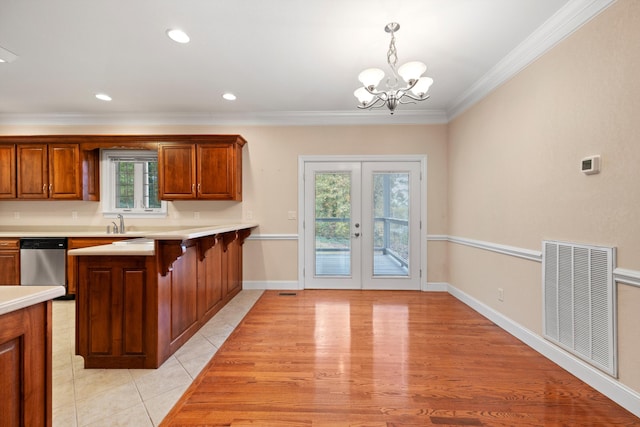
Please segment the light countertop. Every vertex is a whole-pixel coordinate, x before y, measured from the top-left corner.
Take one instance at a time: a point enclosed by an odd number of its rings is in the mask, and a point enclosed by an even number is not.
[[[228,228],[229,231],[246,228],[252,228],[259,225],[256,223],[221,223],[219,224],[200,226],[171,226],[142,228],[138,226],[127,227],[127,232],[124,234],[114,234],[106,232],[106,226],[34,226],[27,226],[21,227],[17,226],[3,227],[0,228],[0,238],[43,237],[105,237],[130,238],[159,236],[160,239],[175,240],[180,240],[191,234],[195,236],[185,238],[195,238],[198,233],[203,233],[208,236],[207,231],[213,228],[220,229]]]
[[[65,288],[61,286],[26,286],[0,286],[0,315],[2,315],[43,302],[65,295]]]
[[[258,227],[258,223],[231,223],[233,224],[210,225],[210,226],[191,228],[181,228],[169,229],[161,231],[151,231],[145,232],[143,238],[136,238],[132,235],[132,239],[115,242],[111,244],[69,250],[67,255],[82,256],[102,256],[106,255],[119,256],[151,256],[155,255],[155,240],[188,240],[218,234],[245,229]],[[128,234],[123,235],[116,235],[120,237],[128,236]]]

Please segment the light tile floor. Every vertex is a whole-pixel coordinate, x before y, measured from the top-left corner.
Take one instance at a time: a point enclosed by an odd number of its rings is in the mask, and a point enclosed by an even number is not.
[[[158,426],[173,406],[262,294],[261,290],[243,290],[219,312],[158,369],[84,369],[84,358],[75,355],[75,301],[53,301],[53,427],[111,426]]]

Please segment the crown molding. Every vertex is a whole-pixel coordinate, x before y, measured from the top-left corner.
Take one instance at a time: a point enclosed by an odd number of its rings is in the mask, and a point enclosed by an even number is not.
[[[264,126],[283,125],[303,126],[318,125],[350,125],[425,124],[447,124],[447,116],[445,111],[433,110],[408,110],[398,111],[393,116],[386,111],[316,111],[294,112],[290,111],[261,113],[145,113],[91,114],[72,113],[52,114],[22,114],[18,113],[0,114],[0,125],[183,125],[260,125]]]
[[[447,110],[448,121],[452,120],[460,114],[486,96],[492,91],[504,83],[578,29],[617,0],[571,0],[557,12],[477,81],[457,98]]]

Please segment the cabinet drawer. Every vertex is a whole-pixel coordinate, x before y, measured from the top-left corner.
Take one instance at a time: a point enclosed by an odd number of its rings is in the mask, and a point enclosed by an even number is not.
[[[20,240],[17,238],[0,238],[0,250],[19,250],[20,246]]]

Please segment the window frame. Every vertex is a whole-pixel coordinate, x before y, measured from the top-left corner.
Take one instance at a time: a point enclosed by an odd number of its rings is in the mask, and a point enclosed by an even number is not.
[[[126,217],[135,217],[146,218],[161,217],[163,218],[168,216],[168,209],[166,201],[160,200],[160,208],[142,208],[138,207],[130,208],[116,208],[116,168],[113,159],[122,158],[139,158],[141,161],[152,157],[157,160],[158,156],[157,151],[151,150],[134,150],[102,149],[100,152],[100,195],[102,207],[102,213],[105,218],[113,218],[120,214]]]

